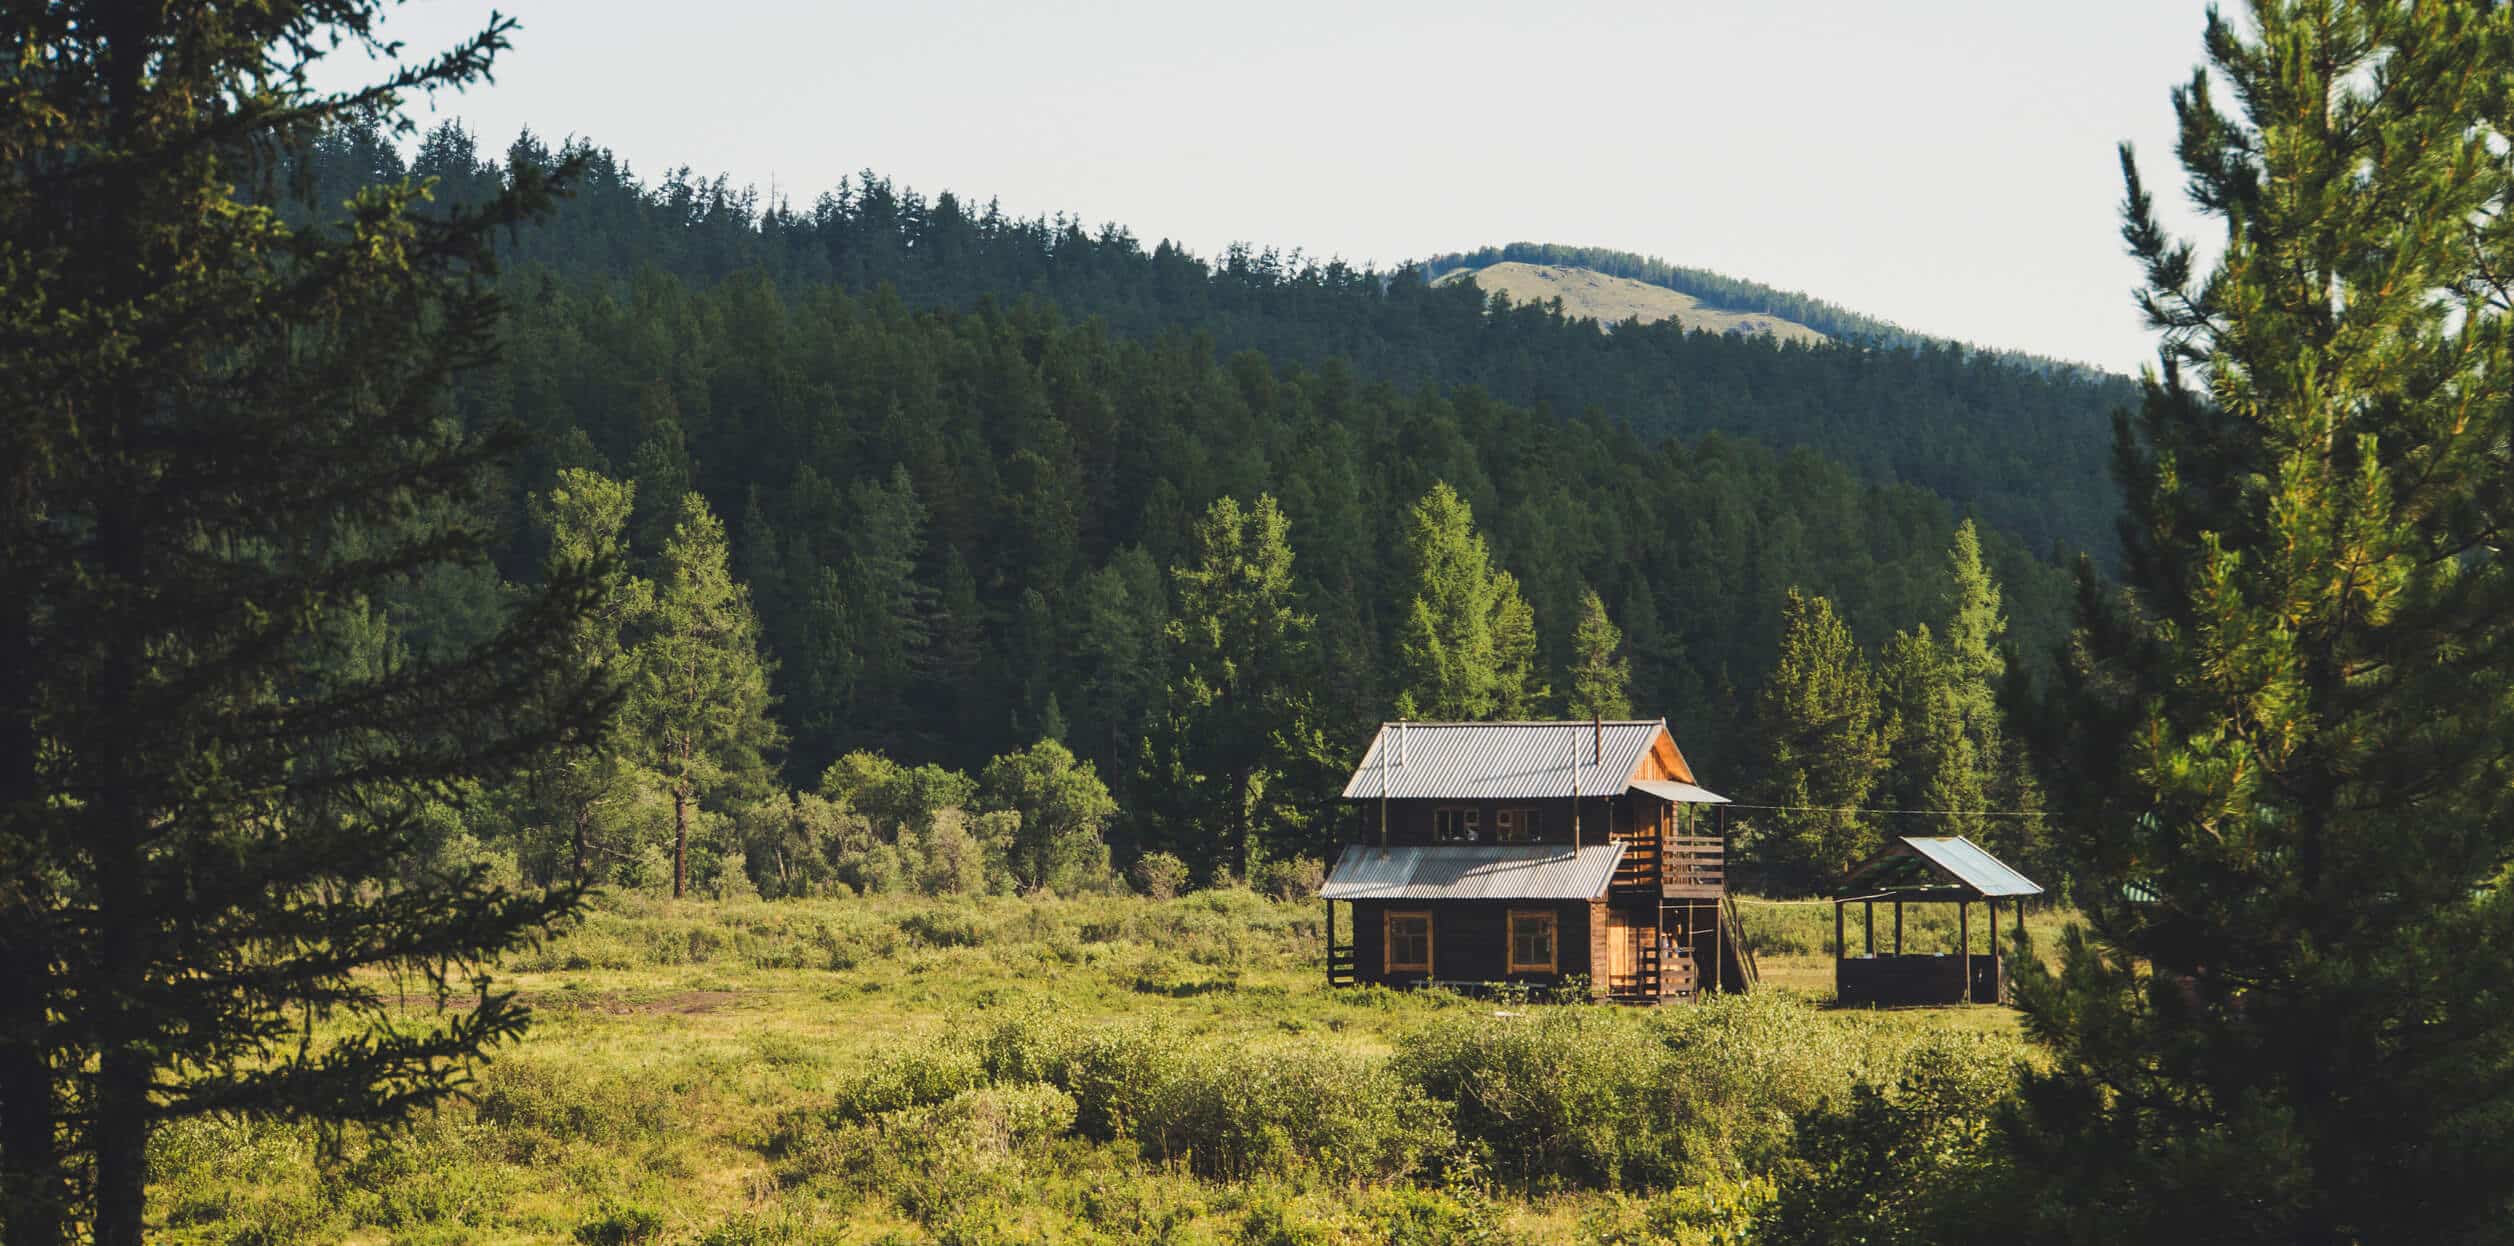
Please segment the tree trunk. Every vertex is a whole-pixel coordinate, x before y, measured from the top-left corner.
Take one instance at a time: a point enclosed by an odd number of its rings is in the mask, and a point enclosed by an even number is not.
[[[148,1088],[153,1072],[144,1044],[109,1046],[100,1062],[91,1139],[96,1159],[94,1237],[96,1246],[142,1246],[145,1221],[146,1146],[151,1122]]]
[[[677,899],[684,897],[686,889],[686,841],[688,796],[686,788],[676,787],[674,791],[675,832],[673,897]]]
[[[10,949],[0,960],[0,1016],[12,1019],[0,1032],[0,1206],[6,1206],[5,1246],[51,1246],[63,1240],[65,1215],[55,1143],[55,1103],[49,1054],[52,963],[41,899],[31,888],[14,887],[16,905],[0,914],[0,945]],[[0,839],[12,843],[8,854],[19,861],[41,860],[37,756],[38,739],[34,724],[34,658],[32,629],[26,606],[32,591],[12,584],[0,631]]]
[[[589,869],[589,826],[591,818],[592,804],[579,804],[576,811],[573,844],[575,881],[581,886],[586,883]]]

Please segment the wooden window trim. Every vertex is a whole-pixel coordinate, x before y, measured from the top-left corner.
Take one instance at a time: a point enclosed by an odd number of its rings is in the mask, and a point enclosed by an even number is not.
[[[1430,977],[1433,970],[1435,925],[1432,912],[1426,910],[1383,910],[1382,946],[1383,950],[1383,974],[1418,972]],[[1424,924],[1424,959],[1419,963],[1396,961],[1394,954],[1393,926],[1396,920],[1420,918]]]
[[[1508,912],[1506,924],[1506,963],[1508,973],[1559,973],[1561,942],[1560,914],[1551,910],[1513,910]],[[1548,928],[1547,959],[1542,963],[1524,962],[1519,959],[1518,932],[1523,921],[1541,922]]]

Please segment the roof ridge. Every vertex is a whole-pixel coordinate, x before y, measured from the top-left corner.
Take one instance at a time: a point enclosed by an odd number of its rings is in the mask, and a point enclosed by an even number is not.
[[[1386,720],[1379,724],[1383,727],[1405,726],[1412,727],[1565,727],[1590,728],[1598,726],[1654,726],[1664,723],[1664,719],[1572,720]]]

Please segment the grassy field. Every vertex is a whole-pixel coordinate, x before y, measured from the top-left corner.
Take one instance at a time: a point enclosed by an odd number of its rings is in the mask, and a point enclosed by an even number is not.
[[[1168,902],[1128,899],[870,900],[696,903],[611,896],[574,929],[509,961],[507,980],[536,1011],[532,1033],[483,1070],[471,1097],[394,1136],[322,1140],[306,1129],[235,1121],[186,1122],[159,1139],[152,1215],[168,1242],[314,1242],[1713,1241],[1746,1225],[1786,1155],[1791,1117],[1864,1078],[1891,1080],[1919,1051],[2008,1064],[2025,1057],[2012,1012],[1986,1007],[1851,1013],[1828,1008],[1830,905],[1747,901],[1742,912],[1772,990],[1690,1008],[1513,1005],[1370,988],[1329,991],[1319,970],[1320,906],[1273,903],[1246,892],[1200,892]],[[1906,945],[1953,935],[1914,920]]]
[[[1514,304],[1543,304],[1560,297],[1567,315],[1612,325],[1632,321],[1648,324],[1677,317],[1688,330],[1761,334],[1786,342],[1825,342],[1826,334],[1770,313],[1733,311],[1706,306],[1692,296],[1660,286],[1581,268],[1512,261],[1443,275],[1441,282],[1472,281],[1488,293],[1506,293]]]

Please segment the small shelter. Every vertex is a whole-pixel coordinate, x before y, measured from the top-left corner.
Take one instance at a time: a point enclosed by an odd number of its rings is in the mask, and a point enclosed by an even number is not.
[[[1836,995],[1840,1005],[1918,1005],[2006,1001],[2006,963],[1998,940],[2000,903],[2014,900],[2014,920],[2022,926],[2025,899],[2044,890],[1964,837],[1904,837],[1852,870],[1835,902]],[[1905,953],[1904,907],[1916,903],[1952,903],[1957,906],[1958,950],[1954,953]],[[1972,950],[1970,908],[1978,900],[1988,914],[1989,952],[1977,957]],[[1862,905],[1864,955],[1850,956],[1846,935],[1846,908],[1853,903]],[[1892,924],[1890,952],[1879,954],[1875,913],[1880,902],[1890,905]]]

